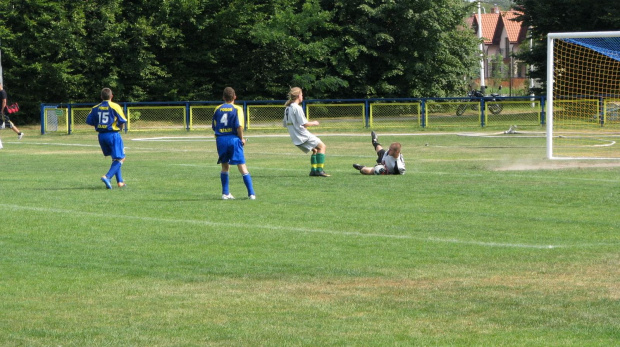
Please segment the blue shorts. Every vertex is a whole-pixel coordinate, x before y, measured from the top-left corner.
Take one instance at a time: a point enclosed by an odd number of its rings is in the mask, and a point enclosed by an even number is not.
[[[217,136],[216,141],[217,149],[219,157],[217,163],[219,164],[224,163],[228,164],[233,165],[245,164],[245,159],[244,155],[243,146],[241,140],[238,136],[233,135],[231,136]]]
[[[98,136],[99,142],[104,156],[110,156],[114,159],[124,159],[125,157],[124,144],[121,135],[117,132],[100,132]]]

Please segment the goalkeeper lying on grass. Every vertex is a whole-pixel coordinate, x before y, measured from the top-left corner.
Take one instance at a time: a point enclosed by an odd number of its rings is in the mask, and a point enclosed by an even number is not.
[[[353,164],[354,168],[360,171],[361,174],[370,175],[394,175],[398,174],[403,175],[406,171],[404,158],[401,153],[401,144],[397,142],[392,143],[387,151],[384,149],[378,141],[376,133],[371,131],[372,142],[378,157],[376,161],[378,163],[373,167],[368,167],[358,164]]]

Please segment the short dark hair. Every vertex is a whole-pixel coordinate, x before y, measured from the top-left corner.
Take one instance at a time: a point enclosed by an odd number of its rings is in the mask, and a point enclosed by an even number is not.
[[[226,87],[223,92],[223,97],[224,101],[229,102],[233,101],[234,100],[236,95],[235,90],[231,87]]]
[[[111,100],[111,98],[113,94],[111,89],[109,88],[103,88],[101,92],[101,99],[104,100]]]

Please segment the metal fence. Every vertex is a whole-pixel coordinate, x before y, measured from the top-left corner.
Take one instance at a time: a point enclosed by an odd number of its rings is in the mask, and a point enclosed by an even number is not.
[[[446,127],[505,127],[513,125],[539,127],[545,124],[544,109],[544,97],[503,97],[493,101],[481,99],[444,98],[389,99],[312,100],[304,101],[303,105],[308,119],[321,121],[321,128],[344,129],[383,129],[396,128],[413,130],[423,128]],[[128,119],[126,131],[130,132],[139,131],[166,130],[211,131],[211,120],[214,110],[221,102],[202,101],[198,102],[133,102],[119,103],[123,108]],[[95,104],[41,104],[41,134],[54,131],[70,133],[93,130],[85,121],[86,117]],[[272,101],[236,101],[245,111],[245,130],[267,130],[282,129],[282,121],[284,110],[284,100]]]

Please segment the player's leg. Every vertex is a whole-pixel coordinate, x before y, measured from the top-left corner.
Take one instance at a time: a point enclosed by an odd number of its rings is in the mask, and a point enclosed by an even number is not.
[[[10,120],[8,116],[5,115],[4,118],[6,126],[7,126],[12,130],[18,135],[18,140],[19,140],[23,137],[23,133],[19,130],[19,128],[14,125]]]
[[[256,199],[255,198],[255,193],[253,188],[253,184],[251,175],[247,169],[246,165],[244,164],[237,164],[239,171],[242,175],[243,181],[246,187],[248,192],[248,197],[252,200]]]
[[[311,165],[311,170],[309,175],[312,176],[316,176],[318,171],[317,168],[318,163],[317,162],[317,154],[318,152],[316,148],[312,148],[312,153],[310,157]]]
[[[121,188],[126,186],[126,184],[122,176],[122,166],[125,160],[124,158],[117,161],[121,162],[119,163],[121,164],[115,174],[116,179],[118,187],[120,187]]]
[[[377,148],[379,148],[376,153],[377,153],[377,158],[376,160],[377,164],[381,164],[386,151],[379,145]]]
[[[98,136],[99,143],[103,154],[106,157],[112,156],[113,149],[111,133],[99,133]],[[107,189],[112,189],[112,186],[110,182],[111,177],[110,173],[115,171],[113,167],[115,161],[112,158],[112,163],[108,172],[108,173],[102,176],[101,180],[105,185]]]
[[[315,149],[316,151],[316,168],[317,176],[328,177],[329,175],[325,173],[324,169],[325,161],[326,146],[321,140]]]
[[[220,176],[222,188],[222,199],[225,200],[234,199],[234,198],[231,193],[230,195],[229,184],[229,169],[230,165],[227,163],[221,163],[221,171]]]
[[[122,166],[124,162],[125,158],[124,144],[121,135],[118,133],[113,133],[110,135],[112,143],[112,149],[111,156],[113,160],[111,167],[109,171],[106,175],[106,177],[111,180],[115,176],[117,183],[118,187],[124,187],[125,185],[124,181],[122,177]]]
[[[368,175],[373,175],[374,173],[373,167],[368,167],[363,165],[357,164],[353,164],[353,167],[357,170],[359,170],[361,174]]]
[[[378,150],[377,147],[381,145],[380,144],[378,141],[378,138],[376,133],[373,130],[371,133],[372,143],[376,151]]]

